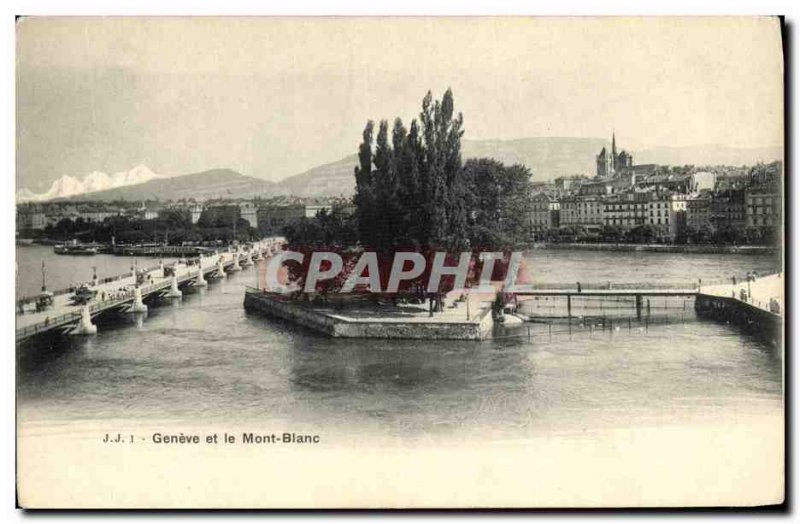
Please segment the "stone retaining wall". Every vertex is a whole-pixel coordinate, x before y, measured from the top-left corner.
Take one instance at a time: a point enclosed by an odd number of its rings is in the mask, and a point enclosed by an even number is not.
[[[709,318],[739,326],[746,332],[758,337],[775,347],[782,347],[782,332],[783,324],[782,317],[731,297],[725,297],[712,295],[698,294],[695,303],[695,310],[700,318]]]
[[[245,291],[244,308],[295,323],[332,337],[351,338],[443,339],[460,340],[482,340],[489,337],[493,324],[490,310],[481,311],[479,319],[473,321],[415,322],[385,318],[371,319],[353,319],[315,310],[304,305],[278,299],[253,291]]]

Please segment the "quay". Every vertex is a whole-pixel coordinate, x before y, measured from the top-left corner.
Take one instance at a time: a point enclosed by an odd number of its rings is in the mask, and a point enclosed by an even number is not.
[[[445,300],[445,310],[430,317],[427,304],[377,305],[358,307],[339,308],[334,305],[321,305],[290,299],[285,296],[252,288],[247,288],[244,303],[245,309],[300,325],[327,336],[339,338],[415,339],[438,340],[483,340],[489,337],[492,329],[491,298],[472,296],[465,301]]]
[[[24,306],[31,303],[31,299],[23,299],[18,302],[18,311],[24,311],[16,315],[16,343],[21,342],[36,335],[56,331],[64,334],[85,335],[97,333],[97,328],[92,322],[93,318],[108,311],[141,312],[148,310],[143,300],[150,296],[178,297],[182,295],[181,287],[207,285],[206,279],[224,277],[229,271],[237,271],[279,251],[284,241],[281,237],[273,237],[256,242],[249,246],[230,247],[219,253],[211,253],[186,262],[177,262],[168,265],[164,264],[101,280],[96,278],[89,284],[89,289],[94,292],[94,298],[85,304],[73,304],[71,290],[63,290],[53,295],[53,303],[43,311],[27,311]]]
[[[777,347],[782,343],[782,335],[784,308],[785,279],[783,272],[762,277],[724,284],[702,286],[695,302],[695,308],[699,316],[726,322],[737,325]]]
[[[340,307],[333,302],[329,304],[289,299],[285,296],[253,288],[247,288],[244,300],[245,309],[294,323],[331,337],[344,338],[378,338],[484,340],[491,336],[494,321],[491,312],[496,294],[468,294],[459,301],[452,292],[445,299],[445,310],[430,316],[425,304],[381,305]],[[775,302],[783,300],[782,274],[775,274],[752,280],[746,297],[737,291],[747,287],[747,283],[740,283],[732,289],[730,285],[720,284],[703,286],[701,282],[694,284],[669,284],[657,285],[640,283],[614,284],[582,284],[581,289],[555,284],[539,284],[528,289],[510,294],[506,307],[512,309],[522,303],[542,297],[561,297],[566,299],[567,319],[577,318],[572,315],[572,300],[577,297],[623,298],[630,297],[638,319],[642,319],[644,308],[649,313],[649,300],[645,303],[646,297],[687,297],[695,300],[695,309],[702,317],[707,304],[721,302],[725,304],[731,320],[738,324],[763,326],[768,331],[783,324],[781,314],[769,310],[771,298],[772,310],[776,309]],[[760,316],[729,313],[751,310],[758,309]]]

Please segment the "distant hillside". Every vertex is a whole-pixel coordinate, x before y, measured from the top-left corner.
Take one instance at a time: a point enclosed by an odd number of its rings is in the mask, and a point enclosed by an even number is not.
[[[350,197],[355,191],[355,180],[354,169],[358,162],[357,155],[353,154],[338,161],[315,167],[301,174],[292,176],[275,183],[273,190],[276,194],[290,195],[306,197],[329,196],[341,196]]]
[[[157,199],[162,200],[187,198],[193,198],[200,200],[223,197],[228,198],[244,198],[273,193],[274,183],[245,175],[229,169],[213,169],[204,172],[151,180],[147,182],[73,197],[73,199],[110,201],[118,199],[131,200],[138,200]]]
[[[97,200],[125,199],[129,200],[194,198],[200,200],[222,197],[233,198],[246,198],[256,196],[290,195],[300,197],[351,196],[355,189],[354,168],[357,164],[357,155],[353,154],[337,161],[312,168],[305,172],[274,183],[241,174],[228,169],[218,169],[187,175],[153,179],[144,183],[91,193],[74,198]],[[463,159],[489,157],[507,164],[521,163],[531,169],[533,181],[545,181],[561,176],[581,173],[593,175],[595,171],[595,157],[602,147],[611,145],[603,138],[576,138],[549,137],[511,140],[463,140]],[[738,166],[783,159],[781,148],[740,149],[717,146],[694,146],[681,148],[661,147],[632,152],[636,164],[651,163],[670,165],[682,165],[691,164],[699,166],[722,165]]]
[[[595,168],[594,157],[606,143],[603,139],[588,138],[531,138],[505,141],[501,140],[463,140],[463,159],[489,157],[507,164],[521,163],[532,170],[534,180],[544,181],[558,176],[581,173],[593,173]],[[357,155],[353,154],[338,161],[313,168],[301,174],[290,177],[276,183],[274,189],[277,194],[289,194],[308,197],[317,196],[351,196],[355,188],[354,167],[358,164]]]
[[[666,165],[693,165],[700,166],[723,165],[733,166],[752,165],[760,162],[767,163],[778,160],[783,160],[783,149],[776,147],[754,148],[734,148],[716,145],[707,145],[705,146],[671,147],[659,147],[641,150],[634,153],[634,162],[639,163],[650,163]]]
[[[546,137],[511,140],[466,140],[462,142],[464,159],[486,157],[493,158],[506,164],[522,164],[531,169],[533,181],[547,181],[559,176],[583,173],[593,176],[596,168],[595,157],[604,146],[611,146],[605,138],[580,138]],[[667,165],[723,165],[740,166],[782,159],[783,153],[780,148],[760,148],[744,149],[715,146],[661,147],[632,152],[635,163],[653,163]],[[357,163],[357,155],[353,154],[338,161],[316,167],[302,174],[290,177],[276,183],[274,189],[277,194],[291,194],[299,196],[348,196],[353,194],[355,186],[353,170]]]
[[[543,137],[508,140],[463,140],[463,159],[487,157],[508,164],[523,164],[531,170],[533,181],[545,181],[561,176],[583,173],[594,174],[595,168],[595,157],[604,146],[608,145],[607,140],[599,138]]]

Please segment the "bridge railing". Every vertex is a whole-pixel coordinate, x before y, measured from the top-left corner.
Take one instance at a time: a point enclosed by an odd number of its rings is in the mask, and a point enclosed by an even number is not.
[[[747,273],[733,273],[728,276],[720,275],[710,278],[681,281],[622,282],[608,281],[580,282],[581,289],[590,290],[604,290],[611,289],[624,290],[647,289],[651,290],[688,289],[697,289],[698,285],[707,286],[726,284],[732,284],[734,277],[737,283],[746,281]],[[537,290],[564,290],[577,289],[577,281],[571,282],[536,282],[519,285]],[[764,277],[779,273],[781,271],[771,271],[758,274],[758,278]]]
[[[111,296],[114,298],[92,302],[89,307],[90,313],[94,313],[100,311],[119,305],[120,305],[133,299],[135,293],[131,292],[120,292]]]
[[[81,311],[76,312],[72,312],[53,317],[48,317],[43,321],[37,323],[30,326],[16,330],[16,338],[18,339],[23,338],[51,329],[51,328],[73,320],[78,320],[81,315]]]

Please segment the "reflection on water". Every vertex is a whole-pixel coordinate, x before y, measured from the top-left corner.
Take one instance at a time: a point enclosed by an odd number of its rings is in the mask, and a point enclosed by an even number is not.
[[[311,429],[346,433],[496,435],[526,435],[645,424],[682,423],[717,417],[726,419],[748,414],[782,413],[781,355],[728,326],[697,320],[691,307],[660,312],[663,322],[622,324],[610,329],[596,329],[588,322],[571,326],[538,324],[498,328],[494,339],[484,342],[329,339],[295,326],[246,313],[242,306],[244,285],[251,281],[251,271],[245,271],[202,289],[185,293],[183,298],[152,303],[147,315],[120,314],[100,319],[100,335],[39,340],[18,348],[18,392],[20,421],[103,420],[114,418],[173,420],[187,422],[243,422],[299,431]],[[593,269],[577,275],[574,271],[588,263],[574,252],[548,253],[544,260],[533,260],[546,277],[590,280]],[[708,260],[659,254],[661,263],[707,268],[707,274],[769,266],[771,260],[751,257],[726,262],[713,268]],[[614,266],[618,277],[629,272],[616,257],[610,262],[593,253],[591,258],[605,275]]]

